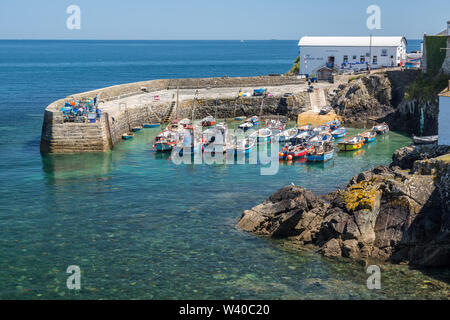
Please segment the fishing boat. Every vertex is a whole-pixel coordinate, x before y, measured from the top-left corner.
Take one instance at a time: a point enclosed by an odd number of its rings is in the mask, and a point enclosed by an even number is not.
[[[334,120],[327,122],[326,125],[328,125],[332,131],[333,131],[339,128],[341,124],[341,122],[339,120],[335,119]]]
[[[244,139],[239,140],[236,136],[233,136],[231,140],[227,143],[226,150],[227,154],[230,154],[240,156],[249,154],[250,152],[253,148],[255,144],[255,139],[252,137],[248,137]]]
[[[308,125],[305,125],[298,127],[298,131],[309,131],[313,129],[313,126],[310,124],[306,124]]]
[[[216,122],[214,117],[212,116],[208,116],[204,118],[201,121],[202,128],[203,127],[209,127],[215,125]]]
[[[143,124],[143,127],[146,128],[151,128],[160,127],[160,124],[158,123],[147,123]]]
[[[280,134],[280,132],[284,130],[286,126],[286,123],[281,122],[283,121],[273,119],[269,119],[267,120],[266,121],[266,127],[272,131],[272,135],[275,135],[273,136]]]
[[[337,144],[338,148],[342,151],[350,151],[360,149],[364,144],[364,138],[358,135],[359,136],[356,136],[350,137],[342,141]]]
[[[253,116],[249,118],[245,121],[247,122],[249,121],[253,123],[253,125],[259,125],[259,123],[260,121],[258,116]]]
[[[288,141],[298,133],[298,129],[296,128],[292,128],[285,130],[281,132],[277,135],[273,135],[276,136],[277,136],[279,140],[279,142],[283,142]]]
[[[202,149],[201,136],[201,130],[196,126],[186,126],[185,128],[179,131],[180,139],[176,146],[176,149],[179,150],[179,154],[182,155],[200,153]]]
[[[289,142],[294,145],[309,141],[311,138],[315,136],[315,134],[312,130],[310,131],[301,131],[289,139]]]
[[[313,162],[324,162],[329,160],[333,158],[334,153],[334,149],[332,144],[330,143],[324,143],[319,146],[316,146],[314,149],[307,153],[307,160]]]
[[[413,143],[417,145],[428,144],[433,144],[437,143],[438,139],[438,135],[426,136],[417,136],[413,135],[412,137],[413,139]]]
[[[186,127],[187,126],[192,125],[192,123],[190,119],[186,118],[185,118],[181,120],[180,119],[179,123],[182,127]]]
[[[253,128],[254,124],[251,122],[245,122],[241,124],[237,127],[243,130],[244,132],[251,128]]]
[[[313,131],[317,134],[326,133],[330,133],[331,131],[330,126],[326,125],[323,125],[312,129],[312,131]]]
[[[219,123],[214,126],[208,129],[203,132],[203,136],[202,140],[203,144],[203,153],[209,153],[214,154],[219,152],[223,153],[226,152],[227,140],[228,127],[227,127],[226,123]]]
[[[125,133],[122,135],[122,139],[127,140],[132,139],[134,136],[135,135],[131,132],[127,133]]]
[[[138,127],[133,127],[132,130],[132,132],[137,132],[143,129],[142,128],[141,126],[136,126]]]
[[[309,139],[309,142],[314,143],[323,143],[330,142],[334,141],[334,139],[331,133],[325,132],[323,133],[321,133]]]
[[[239,121],[243,120],[247,117],[243,116],[236,116],[234,119],[234,120]]]
[[[325,115],[327,114],[333,110],[331,106],[326,106],[322,108],[321,108],[319,112],[319,115]]]
[[[388,132],[389,132],[389,127],[384,121],[384,123],[373,126],[372,131],[374,131],[378,134],[384,134]]]
[[[308,148],[305,144],[299,144],[297,145],[285,145],[279,153],[279,155],[280,159],[285,160],[290,160],[302,158],[306,156],[308,152],[313,150],[313,147],[309,146]]]
[[[337,129],[336,129],[331,132],[331,135],[336,139],[342,138],[346,136],[347,133],[346,128],[342,127]]]
[[[180,140],[180,136],[178,132],[173,131],[169,130],[165,130],[160,133],[155,137],[153,147],[155,151],[160,152],[165,152],[170,151],[178,144]]]
[[[260,129],[251,134],[250,137],[256,138],[258,142],[266,142],[270,141],[272,133],[272,131],[268,128],[263,128],[261,129]]]
[[[364,139],[364,143],[369,143],[375,141],[375,138],[377,134],[376,131],[372,130],[368,130],[360,134]]]

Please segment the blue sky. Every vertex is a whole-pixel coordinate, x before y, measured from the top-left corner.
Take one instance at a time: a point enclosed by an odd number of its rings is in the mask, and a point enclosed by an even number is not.
[[[171,40],[246,39],[298,39],[304,35],[400,35],[404,35],[409,39],[417,39],[422,37],[423,33],[434,34],[445,29],[447,20],[450,20],[450,6],[447,0],[408,1],[342,0],[271,0],[220,0],[130,0],[126,1],[106,0],[38,0],[0,0],[0,39],[140,39]],[[366,8],[373,3],[381,8],[381,29],[369,31],[366,26],[367,15]],[[66,8],[73,3],[81,8],[81,30],[69,30],[66,26],[67,15]]]

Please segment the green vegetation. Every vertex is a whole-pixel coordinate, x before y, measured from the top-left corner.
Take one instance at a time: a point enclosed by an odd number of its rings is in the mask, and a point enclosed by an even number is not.
[[[417,77],[415,81],[407,88],[405,94],[405,98],[407,101],[416,100],[425,102],[437,98],[437,94],[447,87],[450,76],[442,74],[433,74],[429,73],[425,74],[420,73]]]
[[[442,66],[443,62],[445,58],[446,52],[445,50],[441,50],[441,48],[446,48],[447,44],[447,37],[443,36],[427,36],[425,40],[426,51],[427,57],[427,73],[437,74]]]
[[[300,57],[298,56],[295,61],[293,67],[286,73],[289,74],[297,74],[299,73],[299,69]]]

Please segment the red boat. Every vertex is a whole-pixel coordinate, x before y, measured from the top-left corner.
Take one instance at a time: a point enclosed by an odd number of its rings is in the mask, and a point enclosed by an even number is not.
[[[201,126],[203,127],[207,127],[214,126],[216,122],[215,123],[215,118],[211,116],[208,116],[204,118],[201,121]]]
[[[300,145],[293,145],[295,146],[289,145],[285,145],[279,153],[279,155],[280,159],[287,160],[285,159],[290,160],[302,158],[306,156],[308,152],[310,152],[315,148],[312,146],[308,145],[306,146],[302,144],[298,144]]]

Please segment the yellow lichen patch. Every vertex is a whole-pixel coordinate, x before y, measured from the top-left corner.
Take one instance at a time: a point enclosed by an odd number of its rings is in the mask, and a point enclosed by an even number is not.
[[[378,187],[373,183],[377,180],[374,179],[362,181],[350,187],[343,191],[342,195],[345,206],[348,212],[352,212],[360,210],[366,210],[370,211],[374,209],[379,194]]]
[[[433,159],[440,161],[441,161],[445,163],[450,163],[450,153],[448,154],[442,155]]]

